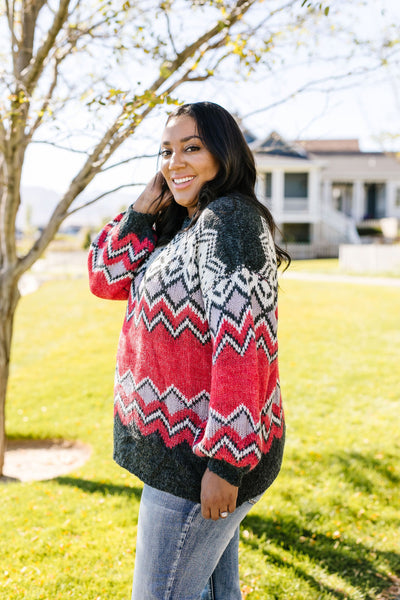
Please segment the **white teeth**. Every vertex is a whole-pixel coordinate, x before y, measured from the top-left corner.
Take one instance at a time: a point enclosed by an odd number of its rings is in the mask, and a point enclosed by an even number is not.
[[[190,177],[177,178],[173,179],[174,183],[179,184],[184,183],[190,181],[195,177],[191,176],[188,176]]]

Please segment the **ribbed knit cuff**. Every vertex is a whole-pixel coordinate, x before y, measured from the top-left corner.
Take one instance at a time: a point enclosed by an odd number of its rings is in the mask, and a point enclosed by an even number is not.
[[[249,471],[249,467],[235,467],[224,461],[220,460],[213,459],[209,459],[208,464],[209,470],[213,472],[230,483],[232,485],[239,487],[241,483],[243,476]]]
[[[137,234],[139,238],[149,237],[151,239],[155,237],[155,233],[152,227],[156,217],[153,214],[137,212],[130,206],[121,220],[119,226],[119,231],[121,236],[125,236],[131,233]]]

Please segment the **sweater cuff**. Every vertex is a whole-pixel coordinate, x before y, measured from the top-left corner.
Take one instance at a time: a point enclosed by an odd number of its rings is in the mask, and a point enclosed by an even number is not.
[[[141,213],[134,210],[131,205],[126,211],[120,222],[119,227],[120,236],[124,237],[134,232],[141,239],[146,238],[155,239],[155,233],[152,227],[155,220],[155,215],[147,213]]]
[[[250,467],[236,467],[224,461],[220,460],[212,459],[208,459],[208,469],[227,481],[232,485],[239,487],[241,484],[243,476],[250,470]]]

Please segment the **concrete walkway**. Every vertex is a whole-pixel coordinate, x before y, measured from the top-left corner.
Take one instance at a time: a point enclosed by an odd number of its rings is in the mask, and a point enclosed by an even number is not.
[[[281,277],[282,280],[288,279],[306,281],[316,281],[332,283],[332,282],[343,283],[347,283],[363,285],[400,287],[400,278],[365,276],[349,275],[331,274],[304,272],[297,272],[293,271],[291,272],[289,267],[289,271],[282,274]]]
[[[49,251],[32,266],[31,270],[22,276],[19,284],[19,288],[21,295],[26,295],[35,291],[39,288],[41,284],[47,281],[59,279],[74,279],[87,277],[87,261],[88,251],[83,251],[53,252]]]
[[[88,253],[86,251],[64,252],[59,251],[57,252],[47,252],[44,258],[39,259],[33,266],[31,270],[21,278],[20,285],[20,292],[24,295],[34,292],[43,282],[56,279],[81,278],[87,277],[87,257]],[[366,276],[346,275],[324,273],[298,272],[290,269],[279,277],[283,280],[288,279],[313,282],[346,283],[361,285],[400,287],[400,278]]]

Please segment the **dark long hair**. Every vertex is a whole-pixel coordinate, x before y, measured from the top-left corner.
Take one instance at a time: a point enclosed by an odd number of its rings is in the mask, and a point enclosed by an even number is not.
[[[200,190],[197,206],[191,222],[192,227],[207,205],[218,197],[230,195],[241,197],[250,204],[254,206],[265,219],[273,236],[276,230],[276,226],[271,213],[257,198],[255,194],[256,172],[254,157],[236,121],[229,112],[217,104],[210,102],[197,102],[180,106],[170,114],[167,123],[173,117],[188,116],[194,119],[197,127],[197,132],[207,149],[217,160],[219,164],[219,169],[215,178],[205,183]],[[159,244],[168,242],[181,227],[187,212],[186,208],[173,202],[157,213],[155,226],[158,233]],[[278,266],[283,262],[290,264],[290,257],[287,252],[275,244]],[[164,196],[170,194],[167,184],[165,182],[160,196],[156,201],[161,202]]]

